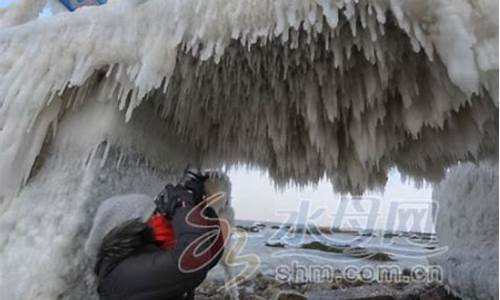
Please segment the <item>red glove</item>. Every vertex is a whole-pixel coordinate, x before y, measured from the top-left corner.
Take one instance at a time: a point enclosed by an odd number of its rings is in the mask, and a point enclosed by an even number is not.
[[[162,215],[157,213],[152,216],[148,222],[148,224],[152,231],[154,239],[158,242],[160,247],[164,249],[170,249],[174,248],[176,243],[175,238],[175,234],[172,225],[168,219]]]

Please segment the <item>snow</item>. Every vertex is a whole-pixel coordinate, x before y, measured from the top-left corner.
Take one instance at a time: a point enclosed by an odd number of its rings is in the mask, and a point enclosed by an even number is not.
[[[448,251],[442,256],[433,258],[433,262],[438,263],[443,267],[446,282],[451,288],[454,293],[459,295],[464,299],[498,299],[498,201],[499,197],[498,180],[498,159],[483,162],[478,165],[467,163],[461,164],[451,169],[444,180],[434,190],[433,197],[439,206],[436,228],[441,246],[449,247]]]

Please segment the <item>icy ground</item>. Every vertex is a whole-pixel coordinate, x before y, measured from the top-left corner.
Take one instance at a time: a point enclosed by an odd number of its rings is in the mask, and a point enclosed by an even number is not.
[[[369,266],[376,267],[384,264],[396,266],[401,270],[410,269],[417,265],[428,266],[427,256],[435,255],[437,252],[426,248],[438,246],[435,242],[428,240],[418,240],[407,237],[393,237],[389,238],[379,237],[363,237],[353,233],[336,233],[323,235],[307,234],[290,234],[283,230],[271,229],[268,224],[267,228],[257,233],[249,233],[237,256],[258,256],[259,262],[255,271],[271,277],[276,276],[276,269],[280,266],[292,266],[292,262],[306,266],[327,264],[342,272],[348,267],[356,267]],[[379,252],[388,254],[394,260],[383,262],[368,258],[360,259],[338,253],[330,253],[317,250],[301,249],[302,245],[314,241],[319,241],[325,244],[336,245],[349,245],[353,247],[362,247],[374,253]],[[209,274],[208,279],[213,280],[222,280],[224,275],[222,268],[218,265]],[[285,244],[286,248],[266,246],[266,242],[273,243],[279,242]],[[233,244],[242,239],[238,234],[233,237]],[[237,270],[241,271],[245,264],[241,263]]]

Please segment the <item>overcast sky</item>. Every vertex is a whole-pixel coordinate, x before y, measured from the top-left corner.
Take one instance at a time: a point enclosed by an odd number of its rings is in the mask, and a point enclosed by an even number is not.
[[[330,183],[325,180],[321,182],[316,186],[310,186],[302,189],[290,187],[281,191],[276,189],[266,173],[256,170],[239,169],[230,172],[233,189],[232,196],[237,218],[254,220],[283,222],[287,221],[289,214],[285,211],[299,211],[303,200],[308,203],[302,205],[302,214],[309,204],[309,215],[321,208],[325,209],[320,218],[309,221],[323,225],[335,225],[334,220],[340,213],[339,205],[343,204],[346,209],[342,223],[342,227],[371,227],[404,230],[417,230],[432,231],[431,214],[431,195],[432,191],[431,187],[416,188],[413,183],[406,183],[402,181],[400,174],[395,171],[390,173],[387,185],[383,193],[373,192],[367,192],[359,201],[348,197],[343,197],[339,194],[335,193]],[[421,218],[416,222],[409,216],[404,225],[397,217],[419,212]],[[368,216],[376,217],[375,223],[370,223]]]

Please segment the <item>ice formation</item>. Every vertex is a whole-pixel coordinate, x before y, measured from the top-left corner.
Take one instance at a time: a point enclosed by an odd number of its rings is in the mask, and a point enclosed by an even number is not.
[[[18,0],[7,9],[0,9],[0,28],[8,27],[24,23],[32,20],[36,18],[47,3],[47,0]]]
[[[146,106],[139,107],[129,123],[123,122],[122,117],[110,102],[91,101],[80,110],[68,112],[59,122],[57,132],[51,131],[51,143],[44,146],[27,183],[0,217],[0,299],[33,299],[42,300],[65,299],[96,299],[92,264],[84,253],[84,245],[92,225],[95,212],[102,201],[112,196],[129,193],[144,193],[154,198],[166,182],[176,182],[188,162],[193,162],[196,158],[192,153],[189,146],[177,140],[165,146],[164,140],[173,140],[172,136],[160,127],[161,122],[150,118],[152,111]],[[158,160],[170,160],[168,169],[157,169],[145,160],[141,148],[124,150],[104,144],[97,148],[89,159],[86,146],[89,141],[110,136],[134,136],[138,144],[144,144],[157,150]]]
[[[189,162],[209,167],[247,163],[266,168],[277,182],[312,183],[327,175],[337,190],[355,192],[384,185],[388,170],[394,167],[416,180],[440,181],[447,167],[459,161],[480,160],[498,149],[498,0],[125,0],[36,19],[47,1],[21,0],[0,13],[0,255],[0,299],[32,299],[77,298],[91,290],[80,269],[85,268],[80,250],[93,211],[102,199],[124,191],[154,193],[162,182],[158,176],[177,172]],[[44,285],[29,285],[44,280]],[[15,278],[25,278],[17,285]]]
[[[395,167],[416,178],[433,180],[441,177],[444,167],[459,160],[475,159],[495,146],[496,126],[487,123],[495,119],[498,109],[498,2],[457,0],[425,1],[400,0],[384,1],[286,1],[158,0],[140,1],[126,0],[95,8],[85,8],[73,14],[65,14],[4,28],[0,34],[0,120],[3,128],[0,139],[2,149],[1,168],[9,178],[1,178],[3,196],[8,198],[22,185],[41,146],[48,124],[69,109],[76,109],[87,101],[86,92],[98,88],[124,112],[124,121],[130,118],[135,108],[145,101],[157,105],[157,114],[182,137],[197,146],[202,161],[213,164],[244,162],[267,167],[277,181],[316,181],[325,174],[331,178],[337,189],[354,191],[384,185],[388,168]],[[57,96],[63,102],[50,117],[42,113]],[[43,122],[43,126],[33,127],[33,122]]]
[[[436,229],[442,245],[448,246],[449,250],[439,257],[433,257],[434,262],[439,263],[443,268],[446,281],[454,293],[459,295],[464,299],[498,299],[498,241],[498,204],[499,194],[498,161],[486,161],[476,165],[469,163],[462,164],[452,168],[443,181],[434,189],[433,198],[439,205]]]

